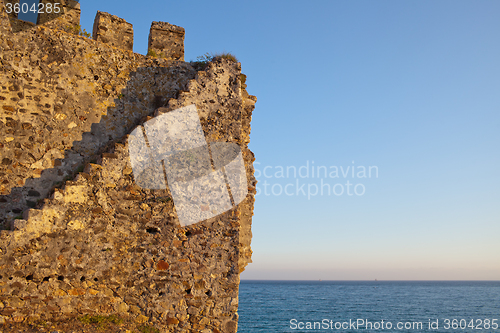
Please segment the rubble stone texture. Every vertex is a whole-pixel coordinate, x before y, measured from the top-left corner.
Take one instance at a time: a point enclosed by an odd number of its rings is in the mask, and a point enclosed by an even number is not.
[[[80,22],[80,2],[73,0],[40,0],[39,3],[44,3],[44,13],[39,14],[37,24],[42,24],[50,28],[58,28],[63,30],[68,31],[79,28]],[[60,4],[61,11],[58,13],[53,9],[56,3]],[[50,11],[49,8],[52,8]]]
[[[121,49],[133,51],[133,28],[131,24],[116,16],[104,12],[98,11],[94,21],[93,32],[93,39],[97,41],[109,44]]]
[[[153,22],[150,29],[148,44],[148,52],[161,58],[184,61],[184,38],[185,32],[184,28],[164,22]]]
[[[63,31],[56,23],[65,24],[63,17],[15,33],[4,9],[4,0],[0,0],[0,223],[5,230],[0,231],[0,324],[5,324],[8,332],[30,332],[30,326],[50,321],[55,328],[85,315],[117,315],[125,320],[118,330],[136,332],[138,325],[149,325],[160,332],[237,332],[239,275],[251,260],[251,225],[256,181],[253,175],[253,153],[248,149],[251,115],[257,98],[247,93],[240,65],[225,59],[214,60],[202,71],[196,71],[189,63],[145,56]],[[184,228],[180,226],[169,190],[146,190],[135,185],[128,154],[127,137],[136,126],[159,114],[192,104],[196,105],[204,134],[208,142],[230,142],[240,145],[247,175],[249,195],[237,207],[213,218]]]
[[[47,27],[61,29],[67,31],[71,31],[79,28],[80,20],[80,2],[73,0],[40,0],[38,9],[43,10],[43,12],[39,14],[37,24],[42,24]],[[17,20],[17,14],[13,12],[9,14],[10,23],[13,32],[17,32],[26,30],[31,28],[35,25],[30,22],[26,22],[21,20]],[[20,0],[5,0],[4,3],[19,4]],[[59,9],[53,10],[54,6],[57,2]],[[50,9],[46,10],[48,4]],[[60,11],[57,14],[56,11]]]

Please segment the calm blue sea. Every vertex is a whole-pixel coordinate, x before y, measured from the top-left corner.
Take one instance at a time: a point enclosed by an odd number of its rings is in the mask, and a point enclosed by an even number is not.
[[[442,332],[488,332],[500,333],[500,281],[250,281],[240,282],[238,333],[275,332]]]

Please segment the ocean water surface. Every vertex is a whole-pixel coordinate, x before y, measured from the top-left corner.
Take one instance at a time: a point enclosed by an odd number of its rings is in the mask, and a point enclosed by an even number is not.
[[[243,280],[240,285],[238,333],[275,332],[461,332],[500,332],[500,281],[265,281]]]

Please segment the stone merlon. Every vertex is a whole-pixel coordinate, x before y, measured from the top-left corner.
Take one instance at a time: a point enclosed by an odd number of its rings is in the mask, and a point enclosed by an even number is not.
[[[93,39],[100,42],[109,44],[118,48],[133,51],[133,26],[123,19],[105,12],[98,11],[94,20],[93,33]]]
[[[185,32],[184,28],[164,22],[153,22],[150,29],[148,44],[148,53],[170,60],[177,60],[184,61],[184,38]]]
[[[79,27],[80,10],[76,3],[64,0],[64,16],[39,18],[45,23],[29,24],[6,12],[5,0],[0,2],[0,332],[35,332],[47,322],[51,322],[50,332],[117,332],[236,333],[238,321],[238,293],[240,274],[251,261],[251,228],[257,181],[254,175],[254,154],[249,149],[252,115],[257,97],[248,94],[240,63],[221,57],[199,66],[184,60],[184,29],[167,23],[153,22],[149,39],[152,57],[131,52],[133,45],[132,24],[102,11],[96,15],[93,41]],[[191,108],[205,142],[230,144],[239,147],[239,184],[247,187],[232,208],[190,225],[181,225],[173,187],[154,189],[140,187],[132,162],[137,160],[130,136],[141,126],[164,115],[186,107]],[[198,207],[200,211],[211,210],[211,193],[206,188],[203,196],[210,199]],[[113,319],[108,328],[100,327],[101,318]],[[202,163],[189,157],[189,169]],[[235,194],[229,185],[223,184],[235,202]],[[182,142],[183,136],[167,139]]]

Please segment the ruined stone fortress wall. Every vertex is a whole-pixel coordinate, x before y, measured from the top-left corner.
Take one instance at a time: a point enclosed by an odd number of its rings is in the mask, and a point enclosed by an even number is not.
[[[256,183],[253,173],[253,153],[248,149],[251,114],[257,99],[246,92],[240,64],[226,59],[215,59],[199,72],[184,60],[184,29],[164,22],[153,22],[149,39],[150,47],[159,58],[133,53],[133,29],[130,23],[107,13],[97,12],[91,39],[71,33],[79,23],[79,3],[69,0],[63,1],[65,14],[54,17],[39,17],[39,26],[23,22],[6,13],[4,4],[18,1],[0,0],[0,226],[0,322],[13,330],[46,321],[55,323],[90,315],[116,315],[125,319],[125,328],[133,329],[137,324],[148,324],[163,332],[237,332],[239,275],[250,260],[251,221]],[[237,207],[211,219],[185,227],[180,226],[169,190],[146,190],[135,184],[128,154],[127,137],[136,126],[159,114],[195,103],[207,141],[232,142],[241,146],[247,174],[249,194]]]

